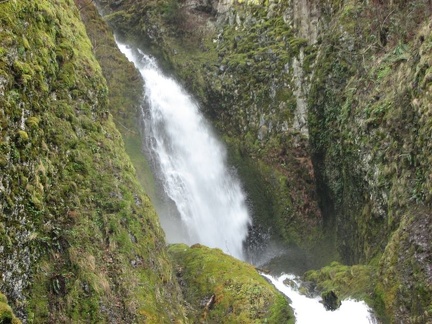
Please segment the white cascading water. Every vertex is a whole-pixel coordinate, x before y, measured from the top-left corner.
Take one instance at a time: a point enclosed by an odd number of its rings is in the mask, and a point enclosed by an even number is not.
[[[290,305],[294,309],[296,321],[296,324],[313,324],[317,323],[324,324],[373,324],[377,323],[375,318],[370,309],[365,302],[352,300],[343,300],[341,305],[336,311],[327,311],[321,302],[321,297],[310,298],[300,294],[298,290],[300,283],[294,275],[287,274],[283,274],[277,278],[266,274],[261,274],[265,277],[270,280],[277,289],[291,299]],[[290,282],[292,286],[284,284],[284,282],[287,278]]]
[[[121,50],[138,68],[145,82],[145,96],[148,106],[144,113],[146,131],[149,135],[152,154],[156,158],[165,193],[173,200],[180,216],[182,224],[170,224],[170,215],[160,215],[168,240],[191,244],[198,243],[211,247],[216,247],[237,258],[243,259],[243,242],[247,236],[250,219],[243,192],[239,182],[229,171],[225,161],[225,150],[212,132],[210,127],[201,114],[197,105],[178,83],[163,74],[152,58],[142,53],[140,59],[127,46],[119,45]],[[182,227],[186,230],[182,234]]]
[[[229,254],[243,260],[243,242],[247,235],[250,219],[245,202],[245,196],[237,179],[230,173],[225,161],[225,150],[213,134],[209,126],[199,111],[198,107],[189,96],[174,80],[163,75],[152,58],[140,52],[135,54],[127,45],[118,44],[119,48],[139,70],[145,82],[145,94],[147,109],[143,111],[145,126],[151,152],[159,167],[159,172],[165,193],[174,203],[180,220],[175,217],[176,212],[169,207],[165,209],[160,206],[158,212],[169,242],[199,243],[212,247],[217,247]],[[363,324],[375,323],[368,307],[364,302],[343,301],[341,308],[335,312],[326,311],[318,298],[308,298],[300,294],[297,289],[287,286],[282,282],[288,277],[295,281],[294,275],[282,275],[278,278],[263,274],[274,284],[276,288],[291,299],[291,303],[296,315],[296,323],[301,324],[325,323],[338,324],[354,323]]]

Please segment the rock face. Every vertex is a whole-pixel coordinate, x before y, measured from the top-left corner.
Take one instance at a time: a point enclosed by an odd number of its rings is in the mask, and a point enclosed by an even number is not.
[[[178,76],[203,104],[204,108],[231,148],[231,158],[244,182],[252,204],[258,230],[311,249],[322,236],[335,244],[339,259],[349,264],[363,263],[373,267],[378,276],[374,291],[376,300],[381,302],[381,316],[390,320],[422,323],[431,320],[431,299],[430,248],[423,243],[432,239],[431,117],[431,6],[428,0],[402,1],[222,1],[210,3],[211,13],[191,9],[176,1],[125,1],[108,16],[109,21],[132,40],[147,48],[167,63],[166,67]]]
[[[149,200],[135,179],[135,172],[124,150],[124,145],[108,110],[107,87],[76,7],[72,1],[7,1],[0,4],[0,274],[0,289],[6,295],[17,316],[25,322],[144,322],[156,318],[161,322],[181,321],[185,319],[181,303],[181,293],[176,284],[166,252],[164,236]]]
[[[409,4],[390,3],[363,5],[354,2],[346,4],[337,11],[323,37],[328,45],[322,47],[318,55],[309,98],[309,126],[315,171],[325,220],[335,226],[340,253],[343,259],[350,263],[366,262],[379,263],[379,278],[375,293],[382,299],[388,315],[401,321],[421,323],[430,320],[430,297],[432,292],[430,288],[432,280],[426,264],[431,256],[430,249],[421,246],[420,240],[431,238],[432,218],[431,201],[431,170],[430,157],[431,143],[424,140],[431,137],[430,117],[430,83],[428,79],[430,52],[431,27],[428,20],[432,11],[428,2],[416,1]],[[404,287],[407,283],[413,289],[409,294]],[[383,21],[381,15],[389,15],[389,20]],[[409,280],[407,273],[413,274]],[[408,296],[418,296],[411,300]]]
[[[321,298],[322,296],[323,303],[326,310],[333,311],[337,310],[341,305],[341,301],[334,291],[332,290],[327,292],[322,293]]]

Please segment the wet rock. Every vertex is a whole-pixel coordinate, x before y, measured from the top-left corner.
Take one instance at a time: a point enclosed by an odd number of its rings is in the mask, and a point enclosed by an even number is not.
[[[322,302],[324,306],[326,309],[327,310],[333,311],[337,309],[341,306],[341,302],[339,298],[333,290],[322,293],[321,298],[322,296]]]
[[[123,0],[117,0],[113,1],[110,5],[110,7],[114,9],[118,7],[122,4]]]

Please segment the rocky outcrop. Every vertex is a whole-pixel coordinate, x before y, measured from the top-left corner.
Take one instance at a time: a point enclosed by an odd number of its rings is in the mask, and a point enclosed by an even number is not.
[[[325,220],[335,227],[341,256],[349,263],[379,263],[380,278],[376,293],[381,298],[390,317],[418,323],[427,322],[431,318],[429,297],[431,290],[421,288],[431,286],[426,264],[431,256],[416,239],[430,239],[431,218],[431,170],[429,161],[430,141],[424,141],[432,135],[428,120],[430,101],[429,63],[430,57],[430,7],[427,1],[415,1],[409,4],[359,4],[351,1],[339,9],[333,18],[327,32],[322,36],[326,41],[320,49],[309,99],[309,125],[315,170]],[[403,287],[409,280],[407,274],[421,273],[420,278],[411,280],[412,294],[416,296],[416,306],[412,305]],[[418,252],[408,249],[408,241],[417,246]],[[422,224],[421,230],[407,224]]]

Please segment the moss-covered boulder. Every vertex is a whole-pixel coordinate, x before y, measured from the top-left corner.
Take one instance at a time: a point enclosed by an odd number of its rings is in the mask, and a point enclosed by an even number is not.
[[[196,322],[221,323],[294,323],[293,313],[286,298],[261,276],[254,267],[225,254],[220,249],[212,249],[199,245],[189,247],[183,243],[169,246],[169,253],[175,262],[177,278],[186,300],[191,306],[189,316]]]
[[[332,262],[331,264],[318,270],[310,270],[304,274],[303,279],[306,282],[312,282],[317,292],[334,291],[341,299],[352,298],[369,301],[368,295],[372,292],[376,283],[376,267],[361,265],[357,265],[351,266],[343,265],[337,262]]]
[[[378,296],[374,295],[374,291],[377,281],[377,267],[362,265],[357,265],[349,266],[341,264],[338,262],[332,262],[331,264],[318,270],[312,270],[308,271],[303,275],[303,279],[306,284],[304,287],[307,289],[306,293],[314,295],[318,294],[322,296],[326,308],[330,310],[334,310],[340,306],[340,301],[349,298],[359,300],[363,300],[373,308],[378,308],[382,301]]]

